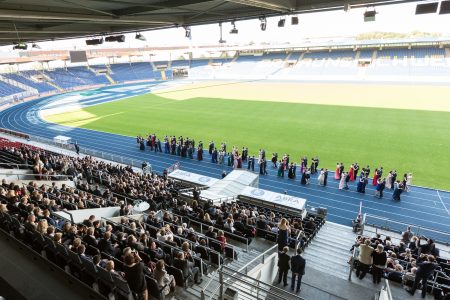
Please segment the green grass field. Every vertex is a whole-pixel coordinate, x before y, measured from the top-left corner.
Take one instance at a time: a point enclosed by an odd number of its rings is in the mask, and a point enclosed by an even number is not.
[[[297,163],[300,156],[306,155],[310,157],[318,155],[322,166],[334,170],[337,161],[343,161],[347,170],[351,163],[357,161],[362,165],[370,164],[372,170],[379,166],[383,166],[387,173],[390,169],[397,169],[398,173],[413,172],[414,176],[413,184],[450,190],[450,113],[429,111],[304,104],[293,103],[265,102],[207,98],[197,98],[181,101],[167,99],[154,94],[144,95],[86,108],[81,111],[70,112],[46,117],[50,122],[131,136],[155,133],[161,138],[165,135],[188,136],[207,143],[212,139],[218,144],[224,140],[228,146],[248,146],[250,154],[257,154],[258,149],[265,148],[267,153],[277,152],[281,155],[287,152]]]

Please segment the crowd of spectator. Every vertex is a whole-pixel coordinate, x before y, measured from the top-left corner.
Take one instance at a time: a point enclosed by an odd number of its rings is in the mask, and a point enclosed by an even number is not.
[[[422,282],[422,297],[425,297],[427,290],[427,282],[430,277],[434,275],[434,269],[443,269],[435,262],[439,261],[447,266],[447,260],[440,258],[440,252],[435,243],[432,239],[421,236],[414,235],[409,226],[402,234],[401,240],[396,244],[388,235],[383,238],[378,234],[372,237],[362,236],[358,236],[351,250],[353,252],[356,248],[356,275],[359,279],[363,279],[368,272],[371,272],[373,283],[378,284],[384,278],[413,287],[407,290],[413,294],[418,287],[420,282]]]

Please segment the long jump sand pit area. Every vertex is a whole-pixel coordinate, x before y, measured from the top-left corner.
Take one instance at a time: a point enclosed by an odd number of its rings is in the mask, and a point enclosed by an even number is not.
[[[331,105],[384,108],[441,111],[450,112],[450,86],[429,84],[405,84],[351,83],[324,83],[261,81],[186,81],[185,83],[153,92],[165,98],[176,100],[185,100],[195,98],[217,98],[241,100],[270,101]]]

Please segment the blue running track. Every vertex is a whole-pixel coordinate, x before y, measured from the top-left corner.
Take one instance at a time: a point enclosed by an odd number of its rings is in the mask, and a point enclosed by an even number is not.
[[[58,135],[68,136],[77,141],[82,147],[105,152],[141,162],[145,160],[150,162],[154,170],[160,172],[177,161],[181,161],[181,169],[213,177],[219,178],[223,170],[230,171],[229,167],[212,164],[207,151],[202,162],[150,151],[141,152],[136,145],[135,137],[130,137],[84,129],[63,126],[46,122],[40,116],[39,112],[43,109],[74,105],[82,107],[121,99],[150,92],[161,83],[152,83],[107,87],[87,92],[76,92],[48,97],[16,105],[0,112],[0,127],[50,139]],[[350,183],[350,191],[338,190],[338,183],[330,173],[327,187],[319,186],[315,177],[311,179],[311,184],[307,186],[300,186],[299,178],[295,181],[276,177],[276,171],[268,165],[269,175],[260,177],[259,186],[264,189],[279,192],[287,191],[288,194],[307,199],[309,205],[317,207],[326,207],[328,211],[328,220],[348,226],[356,215],[362,200],[363,212],[401,222],[425,227],[439,231],[450,232],[450,192],[418,187],[412,187],[410,192],[401,194],[402,200],[398,202],[392,200],[392,191],[386,191],[383,199],[374,198],[374,189],[370,181],[365,194],[357,193],[355,183]],[[450,243],[450,236],[439,233],[427,233],[441,241]],[[382,221],[370,220],[370,222],[382,225]],[[403,228],[390,224],[391,228],[402,230]]]

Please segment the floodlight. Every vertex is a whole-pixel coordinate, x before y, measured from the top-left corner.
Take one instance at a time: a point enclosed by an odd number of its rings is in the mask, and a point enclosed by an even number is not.
[[[191,27],[189,26],[183,26],[185,30],[185,36],[186,38],[191,39]]]
[[[86,45],[96,45],[103,44],[103,36],[102,38],[94,39],[86,40],[85,43],[86,41]]]
[[[364,22],[368,22],[375,21],[375,17],[377,13],[375,10],[369,10],[365,12],[364,13]]]
[[[292,16],[291,19],[291,25],[297,25],[299,24],[299,20],[298,16]]]
[[[236,28],[235,21],[232,21],[231,23],[233,27],[230,31],[230,34],[238,34],[238,29]]]
[[[440,14],[449,14],[450,12],[450,1],[442,1],[440,5],[439,15]]]
[[[416,15],[421,14],[425,14],[436,13],[438,8],[439,3],[437,2],[433,2],[431,3],[417,4],[415,13]]]
[[[281,18],[278,22],[278,27],[284,27],[285,23],[285,18]]]
[[[32,44],[32,48],[38,49],[42,49],[41,48],[38,44],[34,43]]]
[[[259,19],[261,23],[260,22],[260,27],[262,31],[265,31],[267,27],[267,21],[265,16],[260,17]]]
[[[109,36],[105,37],[105,41],[108,42],[125,42],[125,35],[111,35],[113,36]]]
[[[142,41],[146,41],[145,35],[144,37],[141,33],[136,33],[135,39]]]

